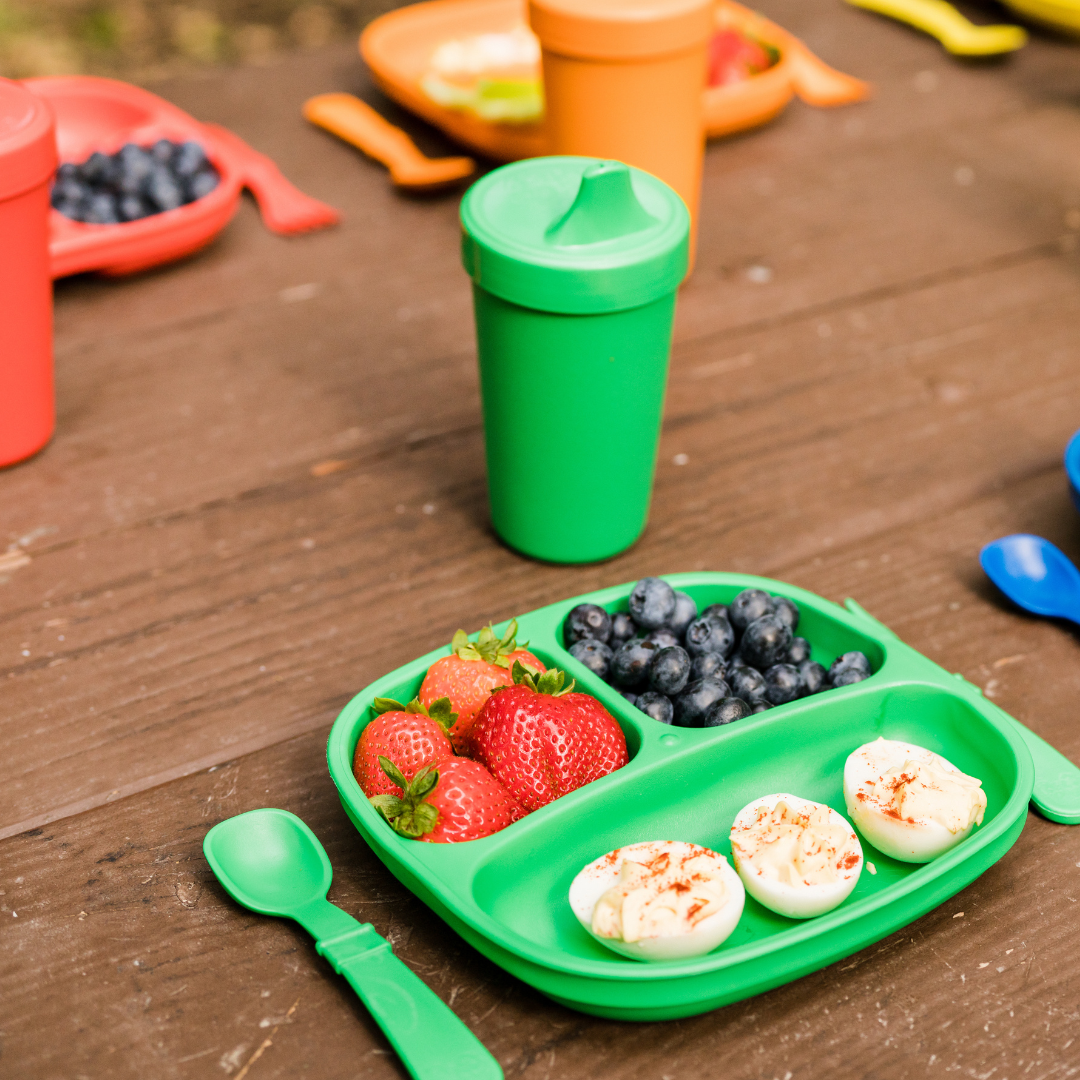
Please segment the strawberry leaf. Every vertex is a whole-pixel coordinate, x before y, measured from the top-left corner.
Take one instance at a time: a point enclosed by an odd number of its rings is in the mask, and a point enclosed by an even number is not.
[[[373,713],[377,716],[389,711],[405,711],[407,707],[394,699],[385,697],[376,697],[371,706]]]
[[[557,697],[571,692],[576,684],[572,679],[568,686],[564,686],[566,677],[564,672],[555,668],[542,672],[519,661],[515,661],[512,672],[514,684],[527,686],[535,692]]]
[[[458,718],[458,714],[452,711],[449,697],[443,697],[433,702],[425,712],[431,719],[437,722],[444,731],[449,731]]]
[[[388,759],[380,755],[379,762],[387,776],[403,789],[404,797],[381,795],[371,797],[369,801],[373,804],[396,832],[411,839],[417,839],[433,830],[438,823],[439,811],[433,804],[424,801],[424,797],[434,790],[439,780],[439,773],[434,761],[418,770],[412,781],[407,781],[397,766]]]
[[[379,755],[378,759],[380,766],[389,779],[396,785],[406,791],[409,783],[397,765],[383,755]]]
[[[492,626],[486,626],[478,634],[475,642],[470,641],[464,630],[458,630],[454,635],[451,645],[452,652],[464,660],[479,660],[509,668],[509,656],[519,647],[515,641],[518,625],[516,619],[512,619],[501,639],[496,636]]]

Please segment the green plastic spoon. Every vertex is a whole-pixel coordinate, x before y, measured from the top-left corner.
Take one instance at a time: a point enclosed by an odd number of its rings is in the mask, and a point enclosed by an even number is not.
[[[851,5],[876,12],[913,26],[936,38],[951,53],[956,55],[985,56],[1011,52],[1020,48],[1027,42],[1027,33],[1023,28],[1012,25],[977,26],[964,17],[953,5],[943,0],[847,0]]]
[[[437,995],[392,953],[390,945],[368,924],[361,924],[325,898],[332,879],[332,868],[322,845],[301,818],[278,808],[252,810],[219,823],[208,832],[203,843],[204,855],[221,884],[238,903],[261,914],[293,918],[316,939],[316,951],[351,983],[415,1080],[502,1080],[504,1074],[493,1056]]]

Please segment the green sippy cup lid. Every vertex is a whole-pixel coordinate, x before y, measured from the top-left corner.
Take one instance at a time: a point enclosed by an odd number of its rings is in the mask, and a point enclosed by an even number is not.
[[[687,273],[690,218],[684,203],[674,189],[650,174],[617,162],[582,157],[559,156],[523,160],[495,170],[470,187],[461,204],[463,264],[477,285],[500,298],[525,307],[567,314],[594,314],[640,307],[674,291]]]

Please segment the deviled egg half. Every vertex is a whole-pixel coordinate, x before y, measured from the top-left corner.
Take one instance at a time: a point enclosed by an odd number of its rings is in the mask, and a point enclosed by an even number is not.
[[[747,891],[762,905],[779,914],[792,918],[812,918],[834,909],[848,897],[858,881],[864,861],[861,846],[855,832],[843,816],[826,805],[789,794],[779,793],[763,796],[744,807],[735,818],[730,835],[734,865]]]
[[[570,906],[583,927],[599,942],[619,954],[642,961],[674,960],[703,955],[717,947],[732,933],[741,915],[745,899],[744,887],[724,856],[700,845],[676,841],[647,841],[616,849],[584,867],[572,881],[569,893]]]
[[[937,753],[909,743],[881,738],[857,748],[847,759],[844,772],[844,792],[847,811],[865,838],[883,853],[903,862],[927,863],[962,841],[982,819],[988,802],[980,780],[966,774]]]

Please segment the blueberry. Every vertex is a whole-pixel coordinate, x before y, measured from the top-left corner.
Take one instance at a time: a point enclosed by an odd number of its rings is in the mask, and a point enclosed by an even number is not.
[[[662,648],[656,653],[649,670],[648,677],[650,689],[659,693],[671,696],[680,693],[689,681],[691,662],[687,651],[676,645]]]
[[[798,606],[792,601],[785,597],[778,596],[772,599],[774,614],[788,625],[789,629],[794,632],[799,622],[800,614]]]
[[[65,178],[58,177],[52,189],[50,197],[51,204],[56,207],[64,203],[78,203],[89,193],[87,188],[77,179],[69,177]]]
[[[59,165],[57,169],[56,176],[57,181],[74,181],[79,182],[81,178],[79,166],[70,162],[64,162]]]
[[[738,668],[746,668],[750,667],[738,649],[727,658],[727,664],[729,671]]]
[[[644,636],[643,640],[652,644],[661,649],[676,646],[681,646],[682,643],[679,636],[674,633],[669,627],[662,627],[651,631]]]
[[[162,212],[175,209],[184,204],[184,194],[179,184],[166,167],[160,165],[156,165],[145,183],[144,192],[149,202]]]
[[[151,147],[149,152],[155,161],[164,165],[169,165],[175,151],[175,144],[166,139],[160,139]]]
[[[725,678],[727,667],[723,655],[717,652],[708,652],[699,654],[693,658],[690,670],[690,679],[695,680],[707,677]]]
[[[826,670],[821,664],[808,660],[797,665],[804,695],[810,695],[815,694],[827,688],[828,682],[828,675]]]
[[[635,622],[644,629],[656,629],[667,624],[674,614],[676,607],[676,599],[674,591],[666,582],[654,577],[645,577],[636,583],[629,597],[629,610]]]
[[[148,152],[133,144],[127,144],[113,157],[116,164],[116,173],[113,181],[118,193],[127,195],[138,194],[148,184],[156,166],[153,158]]]
[[[90,196],[83,205],[83,221],[94,224],[117,224],[120,220],[117,213],[114,197],[106,192],[99,192]]]
[[[636,707],[656,721],[669,725],[673,723],[674,708],[670,699],[662,693],[649,691],[640,695],[636,700]]]
[[[703,727],[713,727],[722,726],[744,718],[752,714],[752,708],[739,697],[726,697],[712,706],[704,718]]]
[[[615,614],[612,618],[612,626],[610,642],[613,646],[617,642],[623,642],[635,636],[637,628],[629,614],[621,612]]]
[[[726,657],[732,650],[735,643],[735,634],[729,622],[713,617],[701,616],[690,624],[685,633],[685,648],[693,656],[708,652],[717,652]]]
[[[794,637],[788,650],[785,660],[786,662],[797,666],[810,659],[811,653],[811,647],[809,643],[805,638],[799,637]]]
[[[112,181],[116,171],[116,166],[113,158],[99,151],[94,153],[79,167],[80,176],[83,181],[94,186],[108,186]]]
[[[591,671],[602,679],[607,679],[613,654],[611,649],[603,642],[591,639],[584,639],[575,643],[569,650],[571,655]]]
[[[849,668],[843,670],[832,676],[830,680],[832,687],[837,688],[857,683],[865,680],[868,676],[864,674],[859,670],[854,668]]]
[[[195,201],[206,196],[218,186],[219,180],[218,175],[211,167],[197,173],[185,184],[185,191],[188,201]]]
[[[870,676],[871,672],[869,663],[865,655],[858,651],[853,651],[844,654],[835,660],[828,670],[828,681],[835,687],[850,685],[862,681]]]
[[[760,589],[751,588],[742,591],[735,597],[730,606],[730,622],[737,630],[745,631],[751,623],[762,617],[771,613],[773,609],[773,600],[768,593]]]
[[[204,168],[208,161],[201,145],[192,141],[186,141],[175,150],[171,163],[172,171],[177,177],[185,179],[193,176]]]
[[[713,604],[706,607],[701,613],[701,617],[714,618],[721,618],[730,623],[730,610],[727,605],[717,604]]]
[[[125,222],[137,220],[150,215],[154,212],[139,195],[130,194],[117,197],[117,206],[120,219]]]
[[[568,647],[583,639],[592,639],[605,643],[611,641],[612,621],[608,613],[600,606],[589,603],[582,603],[573,608],[567,616],[564,628],[564,641]]]
[[[674,698],[674,724],[683,727],[701,727],[708,712],[714,704],[730,695],[730,688],[725,681],[714,678],[704,678],[687,684],[683,691]]]
[[[765,680],[761,673],[755,669],[745,666],[729,670],[727,677],[731,687],[733,694],[752,704],[764,698],[767,690]]]
[[[648,674],[648,668],[657,650],[653,644],[636,639],[632,639],[625,643],[614,653],[609,670],[609,678],[614,685],[623,689],[636,690],[645,686]]]
[[[778,663],[767,669],[763,674],[766,690],[765,696],[774,705],[783,704],[794,700],[800,696],[802,689],[802,684],[798,669],[790,664]]]
[[[763,671],[777,663],[785,656],[792,640],[791,629],[775,615],[765,615],[752,622],[747,626],[740,644],[740,652],[749,665]]]
[[[762,699],[755,702],[751,711],[756,714],[766,711],[774,707],[766,699]]]
[[[58,203],[54,203],[54,208],[63,215],[73,220],[80,221],[84,220],[84,214],[85,204],[80,201],[63,201]]]
[[[675,590],[676,605],[674,613],[669,620],[668,626],[681,639],[689,625],[698,615],[696,602],[685,592]]]
[[[636,704],[637,698],[638,700],[638,695],[628,691],[622,691],[621,696],[631,704]]]

